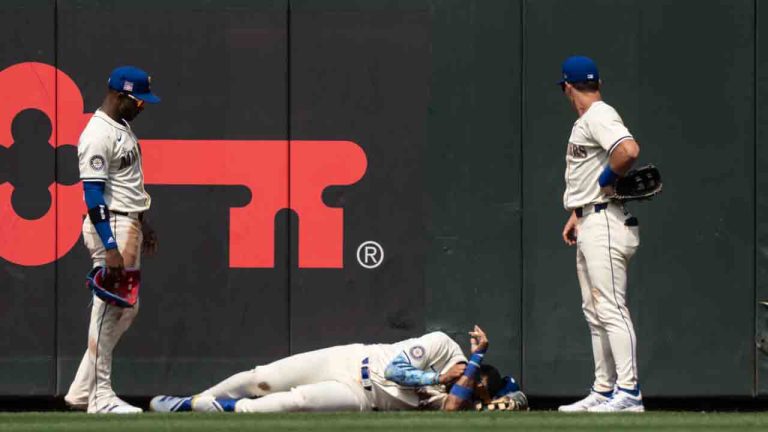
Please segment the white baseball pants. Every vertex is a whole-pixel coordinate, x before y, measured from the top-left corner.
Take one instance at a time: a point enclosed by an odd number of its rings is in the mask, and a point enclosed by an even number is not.
[[[354,344],[328,348],[294,355],[254,369],[236,374],[200,394],[220,398],[229,398],[240,399],[234,408],[238,412],[280,412],[303,411],[368,411],[373,408],[362,386],[360,374],[361,361],[364,357],[363,345]]]
[[[593,387],[596,391],[603,392],[613,391],[615,384],[624,389],[636,389],[638,381],[636,350],[636,337],[629,311],[626,305],[627,275],[628,264],[639,245],[639,228],[624,225],[629,216],[620,205],[611,203],[606,209],[598,212],[588,211],[579,219],[577,243],[577,272],[582,294],[582,308],[590,329],[595,366],[595,379]]]

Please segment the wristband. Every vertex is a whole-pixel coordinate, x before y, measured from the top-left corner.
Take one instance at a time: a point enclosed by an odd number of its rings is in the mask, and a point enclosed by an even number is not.
[[[614,184],[619,177],[617,173],[613,172],[609,164],[607,164],[602,172],[599,177],[598,182],[601,187],[609,186]]]
[[[484,354],[479,352],[475,352],[470,358],[466,368],[464,372],[464,376],[466,376],[472,379],[475,379],[475,376],[481,365],[483,360]]]
[[[88,210],[89,217],[104,245],[105,249],[109,250],[112,249],[117,248],[117,244],[115,240],[109,224],[110,214],[108,207],[102,204],[100,204]]]
[[[110,212],[108,207],[104,204],[100,204],[92,208],[88,209],[89,218],[94,225],[98,224],[100,222],[108,222],[110,219]]]
[[[470,400],[473,396],[474,391],[470,388],[468,388],[458,384],[454,384],[451,389],[450,394],[455,396],[463,401]]]

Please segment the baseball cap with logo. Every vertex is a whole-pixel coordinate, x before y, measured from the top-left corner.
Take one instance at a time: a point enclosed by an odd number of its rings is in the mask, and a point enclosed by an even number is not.
[[[557,83],[561,85],[566,82],[571,83],[593,81],[599,81],[600,79],[598,69],[594,61],[588,57],[582,56],[571,56],[564,61],[562,65],[562,79]]]
[[[129,94],[139,99],[149,103],[159,103],[161,99],[151,92],[150,86],[151,78],[146,72],[139,68],[132,66],[122,66],[113,70],[109,77],[108,84],[109,88],[118,92]]]

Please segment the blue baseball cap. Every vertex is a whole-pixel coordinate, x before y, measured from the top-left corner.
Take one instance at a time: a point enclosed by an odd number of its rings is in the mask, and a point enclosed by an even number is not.
[[[161,99],[151,92],[150,87],[151,77],[142,69],[132,66],[122,66],[113,70],[109,77],[108,84],[109,88],[118,92],[129,94],[139,99],[149,103],[159,103]]]
[[[600,78],[598,68],[593,60],[584,56],[571,56],[564,61],[562,65],[562,79],[557,83],[561,85],[566,82],[571,83],[593,81],[597,82]]]

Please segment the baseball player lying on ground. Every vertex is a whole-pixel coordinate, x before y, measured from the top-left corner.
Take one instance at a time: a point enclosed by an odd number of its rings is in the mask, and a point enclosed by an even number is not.
[[[381,411],[427,409],[451,411],[470,408],[515,410],[527,408],[527,401],[512,378],[503,379],[493,366],[481,364],[488,345],[488,340],[483,330],[476,326],[470,334],[472,356],[467,360],[457,343],[444,333],[436,332],[392,344],[353,344],[328,348],[295,355],[236,374],[198,395],[189,397],[157,396],[150,402],[151,410],[161,412],[198,411],[203,412],[261,412],[326,411]]]

